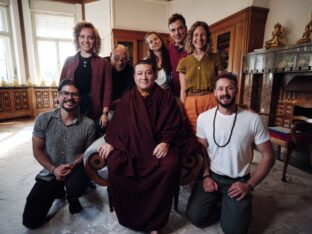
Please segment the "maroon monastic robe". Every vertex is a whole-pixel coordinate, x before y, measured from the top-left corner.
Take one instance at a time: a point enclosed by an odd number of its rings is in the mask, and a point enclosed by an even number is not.
[[[161,89],[156,83],[151,92],[147,97],[143,97],[135,87],[124,95],[119,102],[113,117],[109,125],[105,138],[106,142],[113,146],[114,150],[108,158],[109,178],[109,189],[112,196],[113,204],[120,224],[129,228],[139,231],[147,231],[158,230],[164,226],[168,220],[174,193],[178,187],[180,169],[177,154],[177,147],[182,138],[185,138],[185,130],[183,127],[181,116],[175,99],[168,91]],[[165,158],[158,159],[152,154],[155,147],[162,142],[168,143],[170,146],[169,151]]]

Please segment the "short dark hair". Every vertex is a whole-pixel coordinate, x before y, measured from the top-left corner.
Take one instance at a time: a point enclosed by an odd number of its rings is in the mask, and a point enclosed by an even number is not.
[[[172,15],[168,20],[168,26],[174,22],[178,20],[182,21],[183,24],[186,28],[186,23],[185,18],[180,14],[176,13]]]
[[[237,75],[231,72],[224,72],[226,71],[222,72],[215,78],[215,86],[216,88],[216,84],[218,80],[223,78],[233,81],[235,88],[237,88]]]
[[[135,73],[136,66],[142,64],[151,65],[152,67],[153,72],[156,76],[156,69],[157,71],[155,63],[153,63],[153,61],[148,57],[149,58],[138,60],[137,62],[134,66],[134,71]]]
[[[80,92],[79,88],[78,88],[77,83],[73,80],[67,79],[65,79],[61,81],[57,90],[59,91],[57,92],[61,92],[64,86],[70,85],[68,86],[73,86],[77,89],[78,89],[78,92]]]

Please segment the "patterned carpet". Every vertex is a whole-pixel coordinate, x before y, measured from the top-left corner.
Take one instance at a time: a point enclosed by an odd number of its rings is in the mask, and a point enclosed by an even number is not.
[[[96,190],[90,190],[80,199],[84,209],[80,214],[71,215],[68,210],[68,203],[64,200],[57,200],[50,211],[53,218],[38,230],[27,230],[21,223],[21,217],[26,197],[34,183],[35,176],[41,167],[32,156],[31,143],[31,136],[33,121],[13,121],[9,124],[0,122],[0,233],[18,234],[23,233],[62,233],[66,234],[77,233],[121,233],[128,234],[137,233],[119,225],[115,214],[109,211],[107,192],[105,187],[97,186]],[[301,171],[289,165],[287,183],[281,182],[282,162],[277,161],[270,174],[254,191],[253,218],[249,233],[311,233],[312,227],[312,181],[312,175]],[[183,216],[190,191],[190,186],[183,186],[180,191],[179,212],[172,210],[169,222],[160,233],[186,233],[222,233],[219,223],[204,229],[197,228],[188,222]],[[260,156],[256,155],[253,164],[257,163]]]

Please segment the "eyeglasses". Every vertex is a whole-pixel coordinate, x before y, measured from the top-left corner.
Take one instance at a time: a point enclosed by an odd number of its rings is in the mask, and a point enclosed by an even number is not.
[[[76,92],[71,93],[66,91],[63,91],[59,93],[63,98],[68,98],[72,97],[76,99],[80,97],[80,94]]]
[[[113,57],[116,62],[119,62],[117,61],[124,63],[128,60],[126,59],[128,58],[124,57],[115,56]]]

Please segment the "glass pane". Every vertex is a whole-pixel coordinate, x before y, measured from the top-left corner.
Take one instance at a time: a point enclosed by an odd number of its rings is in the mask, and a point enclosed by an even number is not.
[[[40,77],[42,81],[45,81],[46,85],[50,85],[51,84],[53,80],[58,80],[59,78],[57,66],[57,52],[56,43],[52,41],[38,41],[38,57],[39,61]]]
[[[4,32],[8,32],[8,22],[7,7],[1,6],[0,7],[0,31]]]
[[[1,36],[0,39],[0,79],[6,82],[7,83],[13,83],[14,77],[12,62],[11,53],[10,48],[9,39],[10,38]]]
[[[59,48],[60,64],[60,69],[62,69],[64,63],[67,57],[74,55],[76,53],[74,44],[71,42],[59,42]]]
[[[74,18],[70,16],[51,15],[49,14],[35,14],[36,36],[48,38],[65,38],[72,39],[73,37]]]
[[[227,32],[223,34],[218,36],[217,39],[217,52],[221,54],[225,61],[226,67],[227,69],[229,57],[230,39],[230,32]]]

